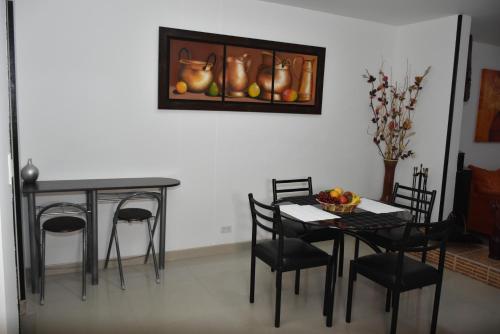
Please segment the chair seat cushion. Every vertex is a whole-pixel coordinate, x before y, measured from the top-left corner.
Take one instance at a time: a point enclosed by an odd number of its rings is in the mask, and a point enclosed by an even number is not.
[[[304,226],[304,224],[296,221],[288,220],[283,219],[283,231],[284,235],[288,238],[299,238],[309,243],[313,242],[317,242],[337,239],[340,234],[338,230],[331,228],[327,228],[320,226],[308,225]]]
[[[148,210],[140,208],[123,208],[125,209],[120,209],[118,213],[118,220],[133,221],[133,220],[138,221],[145,220],[152,217],[152,213]]]
[[[79,217],[69,216],[60,216],[58,217],[50,218],[43,223],[42,228],[47,231],[58,233],[62,233],[71,232],[83,229],[85,226],[85,221]]]
[[[396,272],[398,253],[380,253],[364,256],[352,261],[354,263],[357,272],[386,287],[390,287],[394,285],[396,280]],[[402,271],[402,291],[409,290],[433,284],[439,281],[439,273],[437,269],[431,266],[408,257],[404,256]]]
[[[296,238],[284,238],[283,261],[282,271],[287,271],[302,268],[307,268],[327,265],[330,260],[330,255],[318,248],[308,243]],[[278,240],[265,240],[257,243],[255,247],[255,255],[273,268],[278,268],[277,258],[278,260]]]
[[[404,235],[405,227],[401,226],[396,228],[388,229],[384,229],[372,232],[363,232],[359,233],[362,237],[373,243],[378,246],[390,250],[394,250],[396,247],[396,243],[402,240]],[[410,231],[410,237],[421,235],[423,234],[420,231],[412,228]]]

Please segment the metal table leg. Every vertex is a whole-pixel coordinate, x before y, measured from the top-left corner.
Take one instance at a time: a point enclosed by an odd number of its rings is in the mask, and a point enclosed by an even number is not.
[[[332,327],[333,319],[333,312],[335,296],[335,289],[337,277],[338,257],[340,240],[334,242],[332,254],[333,261],[332,276],[332,283],[330,293],[330,301],[329,306],[327,311],[327,315],[326,326],[328,327]]]
[[[92,213],[92,209],[91,196],[90,191],[86,191],[86,195],[87,221],[87,254],[86,269],[87,273],[91,273],[92,271],[92,260],[91,262],[93,252],[92,251]]]
[[[91,263],[92,285],[98,285],[98,218],[97,195],[97,190],[90,190],[91,214],[91,218],[92,216],[91,223],[91,247],[88,249],[91,249]]]
[[[36,210],[35,193],[28,193],[27,197],[28,201],[28,218],[29,232],[30,254],[30,265],[31,283],[32,293],[37,293],[39,290],[39,250],[37,234],[41,232],[36,225]]]
[[[160,232],[159,242],[159,268],[164,270],[165,266],[165,258],[166,226],[166,216],[167,194],[167,187],[161,187],[161,197],[160,220],[160,227],[159,234]]]

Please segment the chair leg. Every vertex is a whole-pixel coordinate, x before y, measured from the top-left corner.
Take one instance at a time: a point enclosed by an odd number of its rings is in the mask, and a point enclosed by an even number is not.
[[[276,277],[276,287],[275,316],[275,327],[278,328],[280,327],[280,320],[281,300],[282,280],[282,272],[279,270],[277,270]]]
[[[40,305],[44,305],[45,289],[45,258],[46,234],[45,230],[42,230],[41,233],[40,251],[41,257],[41,265],[40,278],[41,282],[40,287]]]
[[[389,289],[387,289],[386,299],[386,303],[385,310],[386,312],[390,312],[391,306],[391,290]]]
[[[427,252],[425,249],[422,253],[421,263],[422,261],[422,263],[426,263]]]
[[[342,234],[340,234],[339,239],[339,247],[338,266],[338,277],[342,277],[343,276],[343,272],[344,254],[344,235]]]
[[[327,268],[325,282],[324,302],[323,309],[323,315],[326,316],[328,315],[330,302],[331,289],[332,275],[332,263],[327,264]]]
[[[87,247],[87,228],[85,227],[82,232],[83,232],[83,237],[82,254],[83,252],[82,259],[82,300],[85,301],[86,299],[86,268],[87,250],[86,245]]]
[[[295,273],[295,294],[298,295],[299,295],[300,287],[300,271],[298,268]]]
[[[110,256],[112,245],[116,231],[116,224],[117,223],[113,222],[113,225],[110,239],[107,252],[106,261],[105,259],[104,269],[107,269]]]
[[[439,307],[441,291],[441,287],[442,283],[440,281],[436,286],[435,291],[434,302],[432,318],[431,327],[431,334],[435,334],[436,332],[438,316]]]
[[[119,247],[118,234],[116,229],[115,227],[115,232],[114,237],[116,246],[117,258],[119,270],[121,285],[122,290],[125,290],[125,283],[124,278],[122,265],[120,251]]]
[[[346,322],[349,323],[351,322],[352,300],[353,296],[353,285],[354,277],[356,273],[355,268],[355,267],[352,260],[350,263],[349,277],[348,282],[348,293],[347,297],[346,316]]]
[[[149,237],[150,243],[154,266],[156,278],[156,282],[160,284],[160,280],[159,273],[157,259],[155,253],[154,242],[153,235],[150,222],[150,219],[147,219],[147,224]]]
[[[393,295],[392,312],[391,325],[390,334],[396,334],[397,324],[398,313],[399,305],[399,301],[400,295],[399,291],[393,291]]]
[[[357,237],[355,240],[354,258],[354,260],[357,260],[359,256],[359,253],[360,241]],[[356,281],[357,277],[357,275],[355,272],[353,279],[353,281]]]
[[[249,299],[250,303],[254,303],[255,282],[255,271],[256,259],[252,249],[251,262],[250,282],[250,297]]]
[[[145,258],[144,264],[146,264],[148,262],[149,254],[151,250],[151,244],[149,244],[148,247]],[[153,238],[155,233],[158,221],[158,219],[159,218],[155,217],[155,221],[153,227],[152,232]]]

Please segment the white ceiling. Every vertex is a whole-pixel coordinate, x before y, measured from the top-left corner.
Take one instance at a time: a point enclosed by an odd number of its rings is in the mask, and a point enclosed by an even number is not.
[[[402,25],[457,14],[464,14],[472,17],[472,34],[475,41],[491,44],[500,45],[500,0],[264,0],[264,1],[277,3],[345,16],[384,23],[392,25]]]

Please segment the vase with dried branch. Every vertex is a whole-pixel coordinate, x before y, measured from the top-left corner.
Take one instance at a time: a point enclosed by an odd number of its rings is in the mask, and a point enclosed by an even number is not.
[[[424,79],[430,71],[429,66],[421,76],[415,76],[413,82],[410,78],[409,70],[405,75],[403,83],[400,85],[396,82],[392,82],[387,74],[380,68],[377,78],[367,70],[363,76],[370,85],[369,97],[370,101],[369,105],[372,116],[371,122],[373,126],[373,130],[370,134],[380,153],[384,160],[385,171],[383,193],[380,201],[389,202],[391,198],[394,179],[395,168],[399,159],[405,159],[414,156],[415,153],[409,148],[410,139],[415,133],[413,130],[413,114],[415,110],[419,94],[422,89],[422,84]]]

